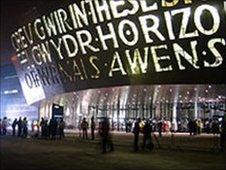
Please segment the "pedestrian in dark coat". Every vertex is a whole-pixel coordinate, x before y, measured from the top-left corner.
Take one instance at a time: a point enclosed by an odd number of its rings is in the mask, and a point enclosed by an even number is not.
[[[145,123],[144,127],[143,142],[142,149],[149,148],[147,149],[152,150],[154,146],[153,145],[151,138],[151,136],[152,128],[149,120],[148,119]]]
[[[114,151],[113,141],[112,140],[112,135],[111,137],[109,130],[110,132],[110,126],[109,122],[107,118],[103,118],[105,119],[101,122],[100,127],[101,145],[102,143],[102,153],[106,153],[107,151],[107,147],[111,148],[110,149],[110,151]]]
[[[141,120],[140,119],[139,117],[135,123],[133,131],[134,135],[134,151],[138,151],[139,149],[138,143],[139,141],[140,128],[140,124],[139,126]]]
[[[22,130],[23,126],[22,118],[20,117],[17,123],[18,127],[17,137],[18,136],[19,138],[22,134]]]
[[[2,119],[0,119],[0,135],[2,135]]]
[[[25,116],[22,122],[23,132],[23,133],[22,137],[26,138],[28,134],[28,124],[27,119]]]
[[[12,124],[12,125],[13,134],[11,135],[15,136],[16,131],[17,119],[15,119]]]
[[[222,124],[220,135],[220,147],[222,152],[225,152],[226,150],[226,116],[225,116],[223,121]]]
[[[45,121],[43,117],[42,116],[40,124],[41,128],[41,138],[43,139],[45,136],[45,128],[44,130]]]
[[[62,117],[59,124],[59,138],[61,139],[65,137],[64,133],[65,123]]]
[[[159,120],[158,125],[157,123],[158,127],[159,137],[162,137],[162,130],[163,124],[162,120]]]
[[[86,118],[83,118],[83,120],[81,124],[81,126],[83,134],[83,139],[88,139],[87,128],[88,130],[88,121],[87,123]]]
[[[94,119],[94,117],[92,117],[91,120],[91,140],[94,140],[95,138],[95,129],[96,125]]]

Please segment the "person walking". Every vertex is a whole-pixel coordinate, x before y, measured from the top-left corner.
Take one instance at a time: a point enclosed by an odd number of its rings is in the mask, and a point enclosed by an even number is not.
[[[82,131],[83,135],[83,139],[88,139],[87,128],[88,130],[88,121],[87,123],[86,118],[83,118],[83,120],[81,124]]]
[[[45,121],[43,117],[42,116],[40,124],[41,128],[41,138],[43,139],[45,136],[45,128],[44,130]]]
[[[8,127],[7,117],[4,117],[3,122],[2,120],[2,125],[3,135],[6,135],[7,133],[7,125]]]
[[[15,118],[12,124],[12,131],[13,129],[12,135],[15,136],[16,131],[17,119],[18,118]]]
[[[145,123],[144,127],[143,142],[142,149],[145,150],[143,149],[148,148],[149,150],[153,150],[153,146],[154,147],[152,142],[151,137],[152,128],[149,120],[148,119]]]
[[[0,135],[2,135],[2,119],[0,119]]]
[[[23,128],[23,135],[22,135],[25,139],[27,137],[28,133],[28,124],[27,119],[25,116],[22,123],[23,125],[22,124]]]
[[[57,131],[58,123],[56,119],[54,118],[53,117],[50,121],[49,125],[50,131],[51,140],[55,140],[56,139]]]
[[[220,146],[221,152],[225,152],[226,142],[226,116],[224,116],[224,118],[222,122],[221,130],[220,135]]]
[[[100,127],[100,133],[101,141],[102,149],[102,153],[106,153],[107,151],[107,147],[110,147],[110,151],[114,151],[113,140],[112,142],[112,137],[109,132],[110,128],[110,126],[109,122],[107,118],[103,118],[105,119],[101,122]]]
[[[142,119],[138,118],[135,123],[133,131],[134,135],[134,150],[136,153],[139,149],[138,143],[139,141],[140,128],[140,124],[139,126],[141,120]]]
[[[95,129],[96,125],[94,119],[94,117],[92,117],[91,120],[91,140],[94,140],[95,138]]]
[[[61,139],[65,137],[64,133],[65,123],[63,119],[64,118],[61,118],[59,124],[59,138]]]
[[[158,124],[157,125],[158,127],[159,137],[162,137],[162,132],[163,124],[162,120],[159,120]]]
[[[18,127],[18,129],[17,136],[20,137],[22,133],[22,129],[23,123],[22,122],[22,118],[20,117],[17,123]]]

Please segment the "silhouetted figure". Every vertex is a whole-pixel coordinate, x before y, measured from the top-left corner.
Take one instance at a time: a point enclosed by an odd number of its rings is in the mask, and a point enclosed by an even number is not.
[[[19,138],[22,134],[22,127],[23,125],[22,118],[20,117],[17,123],[18,127],[18,130],[17,135]]]
[[[132,131],[131,130],[132,125],[131,121],[126,121],[126,131],[127,133]]]
[[[13,123],[12,124],[12,128],[13,132],[12,135],[15,136],[16,131],[17,119],[14,119]]]
[[[198,129],[197,124],[197,120],[195,120],[197,119],[193,120],[193,135],[197,135],[197,131]]]
[[[2,135],[2,119],[0,119],[0,135]]]
[[[28,124],[27,119],[25,116],[22,122],[23,131],[23,135],[22,135],[25,139],[27,137],[28,133],[28,126],[27,122]]]
[[[157,125],[158,127],[158,129],[159,137],[162,137],[162,130],[163,124],[162,120],[160,120]]]
[[[83,120],[81,124],[82,131],[83,135],[83,139],[88,139],[87,128],[88,130],[88,121],[87,123],[86,118],[83,118]]]
[[[7,121],[7,117],[4,117],[2,123],[3,136],[4,135],[8,134],[7,133],[7,128],[8,122]]]
[[[49,125],[50,135],[52,140],[55,140],[56,139],[57,131],[58,124],[56,119],[52,118],[50,121]]]
[[[41,128],[41,138],[43,139],[45,136],[45,131],[44,126],[45,128],[45,121],[43,117],[42,116],[40,124]]]
[[[142,149],[148,148],[149,150],[153,150],[153,146],[154,147],[152,142],[151,137],[152,128],[149,120],[147,120],[144,126],[144,128],[143,133],[144,131],[143,138],[143,142]]]
[[[102,153],[106,153],[107,151],[107,147],[111,148],[110,149],[110,151],[114,151],[113,141],[112,140],[112,135],[111,137],[109,130],[110,132],[110,124],[107,118],[103,118],[105,119],[101,122],[100,127],[100,132],[102,147]]]
[[[50,128],[48,124],[48,120],[44,120],[43,131],[44,138],[46,139],[50,137]]]
[[[191,118],[188,123],[188,129],[191,136],[193,132],[193,122]]]
[[[135,123],[133,131],[134,135],[134,151],[138,151],[139,149],[138,143],[139,141],[140,125],[139,125],[141,120],[142,119],[138,118]]]
[[[62,117],[59,123],[59,138],[61,139],[65,137],[64,133],[65,123]]]
[[[225,152],[226,146],[226,120],[225,117],[222,123],[221,130],[222,128],[220,135],[220,147],[222,152]]]
[[[94,140],[95,138],[95,129],[96,125],[94,119],[94,117],[92,117],[91,120],[91,140]]]
[[[212,125],[212,131],[214,135],[219,133],[219,122],[217,120],[213,120]]]

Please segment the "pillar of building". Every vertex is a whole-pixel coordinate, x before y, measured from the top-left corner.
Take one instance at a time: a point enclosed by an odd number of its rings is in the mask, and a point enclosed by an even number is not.
[[[197,119],[198,117],[198,104],[197,99],[194,104],[194,119]]]
[[[178,130],[177,119],[177,102],[175,101],[173,105],[172,119],[172,129],[173,131],[177,131]]]

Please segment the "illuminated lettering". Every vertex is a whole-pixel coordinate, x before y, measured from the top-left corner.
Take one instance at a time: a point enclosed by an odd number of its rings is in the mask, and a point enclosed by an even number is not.
[[[20,39],[20,41],[22,49],[24,49],[28,47],[27,40],[26,42],[25,36],[22,35],[23,31],[21,28],[19,29],[18,30],[18,36]]]
[[[191,43],[191,47],[193,56],[192,56],[185,51],[181,46],[176,43],[173,44],[173,46],[176,58],[178,62],[179,68],[181,70],[185,70],[186,68],[182,65],[181,58],[182,57],[188,61],[195,69],[199,69],[199,66],[196,65],[198,61],[197,50],[196,52],[197,41],[192,41]]]
[[[57,35],[57,28],[55,24],[54,17],[53,13],[50,13],[50,17],[44,15],[42,18],[44,22],[44,25],[49,37],[54,36],[52,35]]]
[[[147,48],[144,48],[144,55],[143,59],[144,58],[143,60],[142,57],[140,53],[139,49],[135,49],[134,51],[133,60],[131,59],[130,50],[126,50],[126,53],[125,51],[131,70],[132,70],[132,74],[140,74],[139,69],[140,67],[141,73],[145,74],[147,72],[148,64],[148,54],[149,48],[145,47]]]
[[[33,83],[32,79],[28,73],[25,73],[24,78],[26,83],[29,88],[33,88]]]
[[[194,14],[195,18],[195,22],[196,26],[200,32],[206,35],[211,35],[217,32],[220,26],[220,17],[218,12],[216,8],[209,5],[203,5],[199,6],[196,10]],[[209,30],[205,29],[202,24],[201,20],[201,16],[204,11],[208,11],[211,15],[213,19],[213,25],[211,29]]]
[[[187,33],[187,29],[189,21],[189,17],[191,16],[191,8],[182,8],[184,9],[173,10],[172,13],[173,16],[178,14],[182,14],[183,18],[182,16],[182,21],[181,25],[179,38],[181,39],[185,38],[196,37],[199,35],[197,30],[190,33]]]
[[[97,16],[96,16],[94,4],[93,5],[92,0],[85,0],[86,3],[89,4],[90,10],[90,15],[91,13],[93,23],[95,24],[99,21],[97,21]]]
[[[110,0],[110,5],[114,18],[119,18],[124,17],[126,16],[135,14],[139,9],[139,5],[137,1],[132,0],[131,2],[131,0],[127,2],[130,3],[132,5],[131,10],[128,9],[122,10],[120,13],[118,8],[123,9],[121,8],[125,5],[125,1],[119,0],[120,1],[116,1],[112,0],[111,2]]]
[[[63,32],[62,27],[61,29],[62,25],[61,27],[62,23],[60,23],[60,22],[57,11],[55,11],[53,12],[57,26],[57,28],[60,34],[64,33]]]
[[[81,80],[84,80],[84,78],[78,64],[74,59],[73,62],[73,70],[74,80],[76,80],[76,77],[79,76]]]
[[[109,29],[109,34],[106,34],[104,35],[102,28],[99,26],[96,27],[99,37],[100,40],[103,48],[103,50],[108,50],[108,48],[106,44],[106,40],[112,40],[113,42],[113,46],[114,48],[118,48],[119,46],[116,35],[114,28],[112,23],[111,23],[107,24],[107,25]]]
[[[83,24],[87,25],[89,24],[88,21],[87,14],[85,8],[85,2],[83,1],[81,1],[81,8],[83,9],[80,9],[76,3],[73,4],[71,8],[71,12],[72,16],[76,18],[76,21],[75,19],[73,20],[74,26],[76,29],[78,25],[79,29],[80,28],[84,26]]]
[[[111,62],[111,67],[109,73],[109,77],[112,77],[113,76],[113,72],[121,72],[122,75],[127,75],[127,74],[124,69],[123,66],[120,56],[118,53],[119,52],[116,52],[113,57],[112,64]],[[117,64],[118,64],[118,66],[114,66]]]
[[[31,45],[32,45],[34,40],[33,37],[31,25],[31,23],[29,23],[28,26],[28,31],[27,31],[25,26],[23,26],[23,31],[27,40],[28,40],[30,46]]]
[[[223,58],[222,56],[216,48],[215,45],[217,44],[221,44],[225,47],[223,47],[226,51],[226,43],[224,39],[217,38],[210,40],[208,43],[208,47],[214,56],[215,58],[215,62],[213,64],[207,63],[209,62],[204,61],[204,66],[207,67],[216,67],[220,66],[223,62]]]
[[[135,24],[132,22],[128,20],[124,20],[122,21],[121,21],[118,27],[118,32],[120,37],[124,43],[130,46],[133,46],[138,42],[139,38],[139,33],[137,28]],[[133,38],[130,40],[129,40],[125,37],[127,36],[130,36],[132,34],[133,34]],[[127,25],[131,30],[131,31],[129,30],[125,31],[125,34],[124,34],[124,30],[126,27]],[[126,36],[125,35],[126,34]]]
[[[78,45],[76,39],[71,35],[67,34],[67,35],[62,36],[63,43],[67,53],[68,57],[75,57],[78,52]],[[69,42],[72,42],[70,43],[71,45],[69,48]]]
[[[38,26],[41,22],[41,19],[36,19],[34,22],[34,29],[37,36],[40,40],[44,40],[46,37],[45,30],[44,32],[44,27],[42,26],[38,27]]]
[[[180,0],[171,0],[171,2],[168,2],[168,0],[162,0],[162,7],[172,7],[178,4]],[[191,4],[192,2],[192,0],[184,0],[184,3],[187,4]]]
[[[18,45],[18,41],[19,41],[16,36],[16,33],[15,33],[11,35],[11,42],[13,47],[16,51],[17,52],[21,51],[20,50],[20,46]]]
[[[57,13],[59,17],[60,22],[62,27],[63,32],[66,33],[68,29],[69,30],[72,30],[72,28],[68,22],[67,19],[68,21],[68,17],[66,11],[62,9],[58,9],[57,12]],[[59,25],[58,27],[60,28]]]
[[[158,4],[156,2],[154,3],[150,6],[147,5],[147,1],[145,0],[141,0],[140,3],[142,11],[145,12],[153,11],[158,9]]]
[[[93,38],[92,40],[92,36],[90,32],[86,30],[81,30],[83,31],[79,31],[75,34],[77,34],[79,44],[81,48],[83,54],[87,54],[87,52],[85,48],[86,47],[93,51],[93,52],[97,52],[101,50],[100,49],[95,47],[91,45]],[[83,40],[84,39],[86,40]]]
[[[92,78],[95,79],[93,78],[98,79],[100,76],[100,71],[96,64],[95,64],[94,60],[98,60],[98,57],[94,56],[91,56],[89,59],[90,62],[93,68],[95,69],[96,73],[93,75],[92,73],[91,78]]]
[[[171,65],[167,67],[164,68],[163,69],[159,63],[159,61],[168,60],[170,60],[170,56],[158,56],[156,51],[162,49],[166,49],[168,48],[167,45],[161,45],[159,46],[153,46],[151,47],[151,51],[153,58],[155,68],[156,72],[170,71],[174,70],[173,69]]]
[[[40,46],[38,45],[39,46],[34,46],[32,49],[32,55],[33,59],[37,65],[42,65],[43,61],[43,59],[41,53]]]
[[[149,15],[145,16],[139,17],[139,19],[146,42],[147,43],[152,43],[153,41],[154,40],[150,37],[149,33],[151,32],[155,34],[159,39],[159,40],[164,41],[165,41],[165,37],[160,33],[159,28],[159,18],[153,15]],[[152,22],[153,24],[152,26],[148,26],[148,22]]]
[[[100,0],[94,0],[95,6],[98,16],[100,22],[103,22],[104,21],[104,17],[103,14],[105,14],[107,20],[110,20],[111,18],[110,9],[109,11],[109,6],[106,0],[101,0],[101,4],[99,1]]]
[[[60,59],[64,59],[64,58],[61,53],[61,52],[62,38],[58,38],[58,43],[56,44],[51,38],[50,42],[56,51],[58,55],[58,56]]]
[[[28,54],[26,50],[24,51],[23,51],[17,54],[17,56],[20,62],[20,64],[24,64],[28,62]]]

